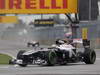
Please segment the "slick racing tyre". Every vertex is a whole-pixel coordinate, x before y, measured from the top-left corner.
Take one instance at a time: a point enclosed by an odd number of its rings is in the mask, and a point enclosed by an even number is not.
[[[47,65],[49,66],[53,66],[57,63],[56,62],[57,57],[55,52],[53,51],[49,51],[46,53],[46,57]]]
[[[95,51],[90,49],[86,49],[84,53],[84,57],[83,61],[87,64],[94,64],[96,59],[96,55]]]
[[[22,54],[25,53],[25,50],[20,50],[22,51],[19,51],[17,55],[17,59],[22,59]]]
[[[22,50],[18,52],[17,57],[18,60],[22,60],[22,63],[21,64],[17,64],[22,67],[26,67],[28,64],[29,63],[25,62],[25,59],[24,59],[22,54],[26,52],[25,50]]]

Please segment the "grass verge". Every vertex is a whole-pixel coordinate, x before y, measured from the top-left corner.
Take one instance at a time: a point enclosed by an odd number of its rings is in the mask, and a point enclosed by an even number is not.
[[[11,56],[5,54],[1,54],[0,52],[0,65],[7,64],[9,64],[9,60],[13,59],[12,58]]]

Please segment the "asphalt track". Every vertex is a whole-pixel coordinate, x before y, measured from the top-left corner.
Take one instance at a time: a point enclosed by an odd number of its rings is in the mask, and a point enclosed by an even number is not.
[[[99,75],[100,73],[100,51],[99,49],[95,49],[95,50],[97,54],[97,58],[95,64],[91,65],[86,64],[81,62],[79,63],[71,63],[64,66],[58,66],[60,65],[52,66],[45,66],[31,65],[27,65],[29,66],[22,68],[24,67],[20,67],[17,65],[0,65],[0,75],[42,75],[40,74],[45,75],[53,75],[51,74],[56,75],[65,75],[69,74],[76,75],[74,74],[78,75],[77,74],[81,75],[79,74],[85,75],[89,74],[91,75],[95,74],[94,75],[98,74]],[[3,42],[1,46],[0,44],[0,53],[4,53],[9,54],[13,56],[17,56],[16,55],[18,51],[18,50],[23,49],[30,49],[28,48],[27,48],[25,44],[15,43],[17,44],[9,44],[9,47],[7,43],[8,43],[10,42],[6,42],[6,44],[4,43],[3,45]]]

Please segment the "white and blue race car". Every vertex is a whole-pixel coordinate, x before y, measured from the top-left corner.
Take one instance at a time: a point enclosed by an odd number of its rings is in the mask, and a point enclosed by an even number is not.
[[[29,64],[45,65],[52,65],[52,66],[56,64],[63,65],[67,64],[68,63],[76,63],[82,61],[80,62],[85,62],[87,64],[94,64],[96,60],[96,54],[94,50],[90,48],[90,42],[87,40],[83,40],[83,44],[82,42],[84,49],[84,51],[83,52],[79,51],[78,52],[76,47],[72,48],[64,47],[66,48],[60,48],[60,45],[59,47],[55,47],[53,46],[52,48],[52,46],[48,48],[41,48],[39,47],[29,51],[23,50],[19,51],[17,55],[15,64],[18,64],[20,66],[25,67]],[[66,43],[61,42],[64,44]],[[63,47],[62,45],[61,47]],[[71,52],[73,53],[70,53]]]

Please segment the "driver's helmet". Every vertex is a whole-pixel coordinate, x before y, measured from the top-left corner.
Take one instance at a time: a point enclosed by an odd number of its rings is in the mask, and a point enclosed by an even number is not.
[[[63,40],[59,39],[56,40],[56,45],[61,45],[65,43]]]

